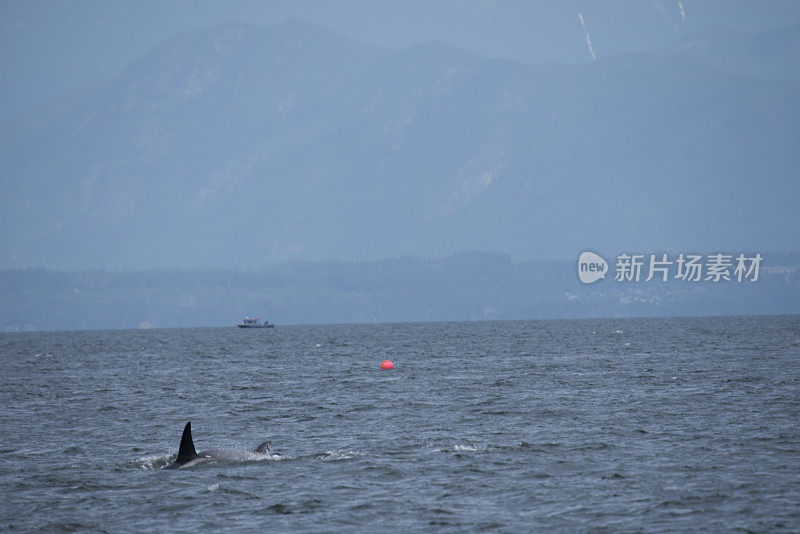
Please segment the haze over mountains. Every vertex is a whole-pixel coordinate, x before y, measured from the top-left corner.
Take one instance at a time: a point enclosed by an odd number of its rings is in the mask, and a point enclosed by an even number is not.
[[[292,262],[251,271],[207,270],[90,271],[68,272],[36,269],[0,271],[0,332],[50,330],[233,326],[247,314],[282,325],[297,324],[534,319],[613,317],[800,314],[800,255],[768,255],[756,282],[731,280],[690,282],[673,279],[632,282],[615,281],[613,273],[592,285],[579,283],[574,260],[527,262],[514,262],[506,255],[487,253],[464,253],[440,258],[395,258],[366,262]]]
[[[618,0],[600,2],[593,0],[411,0],[392,2],[368,0],[229,0],[223,3],[215,0],[137,0],[84,0],[79,3],[6,0],[0,2],[0,66],[3,78],[0,88],[0,119],[90,79],[114,76],[155,44],[182,32],[209,27],[233,19],[259,26],[269,26],[293,17],[309,20],[367,44],[403,49],[420,43],[436,40],[489,57],[502,57],[530,63],[580,63],[592,60],[585,38],[588,33],[598,58],[632,52],[667,49],[685,35],[721,32],[747,39],[800,23],[800,5],[794,0]]]
[[[725,68],[726,56],[688,36],[669,51],[622,55],[579,65],[531,65],[479,56],[437,42],[396,50],[368,46],[312,23],[294,20],[264,28],[233,22],[176,36],[153,48],[109,81],[41,106],[4,128],[0,166],[3,184],[0,253],[2,267],[123,268],[215,266],[244,268],[291,259],[365,259],[412,254],[438,255],[467,250],[498,250],[521,259],[570,258],[582,249],[658,251],[787,250],[797,249],[800,196],[797,171],[800,166],[800,87],[793,62],[785,63],[785,77],[759,77]],[[798,26],[770,36],[771,49],[789,50],[797,44]],[[780,56],[773,55],[771,71],[779,70]]]

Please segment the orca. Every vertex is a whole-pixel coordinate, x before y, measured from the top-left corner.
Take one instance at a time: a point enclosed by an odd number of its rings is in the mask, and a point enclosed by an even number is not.
[[[191,430],[191,422],[188,421],[183,431],[176,460],[172,463],[164,466],[163,469],[188,468],[203,463],[214,461],[248,461],[261,460],[267,458],[271,458],[270,441],[263,442],[253,451],[249,451],[230,449],[211,449],[198,453],[193,442]]]

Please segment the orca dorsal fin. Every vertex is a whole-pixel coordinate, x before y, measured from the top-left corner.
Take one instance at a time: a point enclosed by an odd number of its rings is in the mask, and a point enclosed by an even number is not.
[[[182,435],[177,458],[175,461],[178,465],[183,465],[199,457],[196,451],[193,441],[191,431],[191,422],[187,422]]]

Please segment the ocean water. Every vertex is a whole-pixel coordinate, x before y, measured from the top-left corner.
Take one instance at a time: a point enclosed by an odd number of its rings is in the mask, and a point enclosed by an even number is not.
[[[0,531],[49,531],[98,530],[116,532],[212,530],[279,531],[531,531],[800,531],[800,316],[773,317],[637,319],[313,326],[282,326],[264,331],[232,328],[0,334]],[[191,420],[196,448],[251,448],[270,439],[274,455],[252,461],[210,463],[176,471],[159,469],[174,459],[184,423]],[[379,370],[383,359],[392,359],[395,370]]]

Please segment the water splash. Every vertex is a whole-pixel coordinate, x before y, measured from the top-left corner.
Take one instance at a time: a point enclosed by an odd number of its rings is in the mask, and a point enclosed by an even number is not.
[[[327,451],[326,453],[316,456],[316,459],[323,461],[335,461],[346,460],[366,456],[362,452],[350,450],[336,450],[334,451]]]

